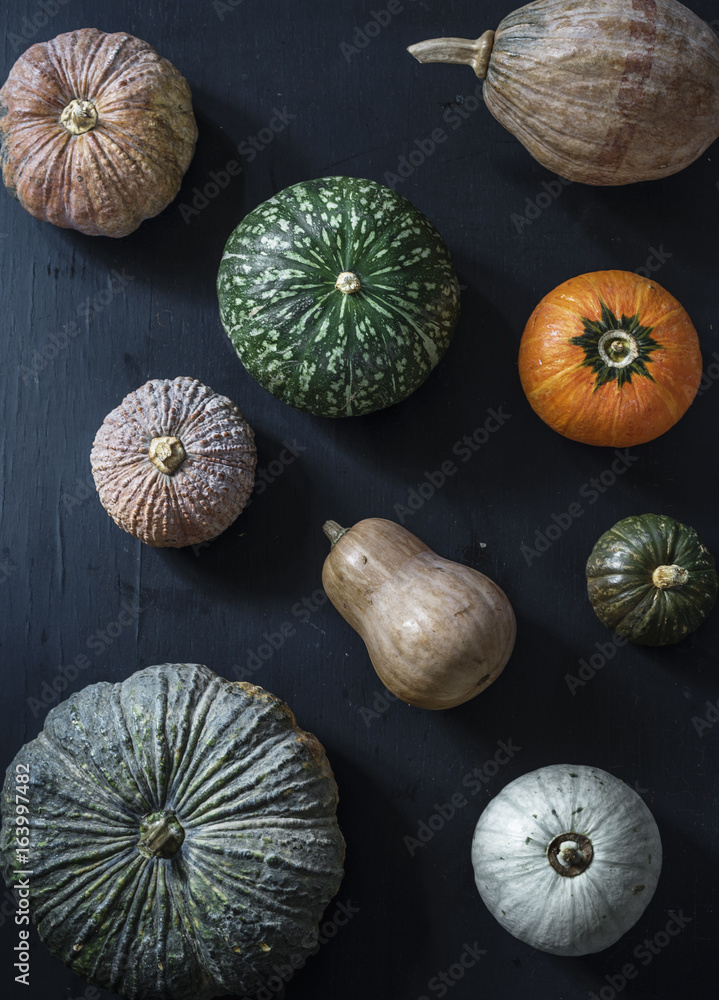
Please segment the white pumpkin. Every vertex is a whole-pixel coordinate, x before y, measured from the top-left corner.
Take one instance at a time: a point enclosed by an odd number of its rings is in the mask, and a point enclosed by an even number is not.
[[[491,913],[510,934],[537,949],[557,955],[575,956],[598,952],[612,945],[638,920],[653,896],[661,870],[662,854],[660,835],[652,814],[636,792],[606,771],[583,765],[552,765],[527,773],[506,786],[485,808],[476,826],[472,846],[472,861],[478,891]]]

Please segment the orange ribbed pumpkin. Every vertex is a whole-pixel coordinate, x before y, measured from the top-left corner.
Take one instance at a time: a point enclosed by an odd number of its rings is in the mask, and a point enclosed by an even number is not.
[[[666,432],[683,416],[696,395],[703,368],[697,332],[682,305],[660,285],[635,273],[614,270],[588,273],[568,280],[544,297],[532,314],[523,333],[519,354],[519,372],[523,388],[533,409],[552,429],[575,441],[599,446],[628,447],[645,443]]]

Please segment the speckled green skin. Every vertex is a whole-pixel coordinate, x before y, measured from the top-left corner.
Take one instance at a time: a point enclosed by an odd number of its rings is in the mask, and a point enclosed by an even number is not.
[[[600,537],[593,549],[586,567],[589,598],[598,617],[607,626],[635,643],[651,646],[675,644],[699,627],[715,605],[718,587],[714,558],[700,541],[694,529],[665,516],[646,514],[624,518]],[[656,567],[663,566],[681,566],[690,574],[686,583],[671,589],[660,589],[653,584],[652,575]]]
[[[343,176],[299,183],[284,190],[252,211],[230,235],[219,269],[218,290],[222,322],[243,364],[264,388],[299,410],[330,417],[364,414],[398,403],[421,385],[447,349],[459,316],[459,284],[445,243],[426,217],[401,195],[372,181]],[[340,272],[353,271],[361,281],[361,290],[348,294],[334,288]]]
[[[316,946],[318,920],[341,880],[345,845],[336,821],[337,789],[323,749],[315,737],[299,729],[288,707],[260,687],[224,680],[204,666],[169,664],[144,669],[120,684],[93,684],[50,711],[41,736],[24,746],[6,773],[0,855],[5,881],[12,886],[15,859],[15,815],[15,764],[29,765],[31,916],[48,948],[86,980],[130,998],[198,1000],[226,994],[251,994],[291,956],[307,956]],[[169,859],[143,857],[137,847],[141,817],[159,810],[171,810],[186,834],[178,852]]]

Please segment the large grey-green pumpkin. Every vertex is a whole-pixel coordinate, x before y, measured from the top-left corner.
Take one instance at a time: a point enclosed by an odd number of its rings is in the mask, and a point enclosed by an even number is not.
[[[8,770],[3,792],[3,823],[0,848],[4,880],[12,886],[17,868],[30,869],[31,915],[46,946],[83,978],[133,1000],[199,1000],[225,994],[252,994],[285,962],[304,958],[316,947],[318,921],[340,883],[345,845],[336,820],[337,787],[323,749],[315,737],[298,728],[289,707],[261,688],[220,678],[203,665],[167,664],[140,670],[123,683],[93,683],[49,712],[42,734],[23,747]],[[17,857],[15,817],[17,774],[29,774],[29,781],[19,786],[29,800],[30,847],[27,863]]]
[[[422,384],[448,348],[459,314],[459,285],[446,245],[430,221],[403,196],[373,181],[346,177],[332,177],[299,183],[283,190],[248,214],[229,237],[218,273],[218,293],[222,323],[246,369],[264,388],[295,408],[322,416],[337,417],[364,414],[399,402]]]

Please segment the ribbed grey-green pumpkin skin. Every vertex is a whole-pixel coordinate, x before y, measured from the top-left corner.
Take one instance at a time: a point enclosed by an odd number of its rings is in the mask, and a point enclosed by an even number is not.
[[[374,181],[347,177],[332,177],[293,184],[256,208],[244,218],[228,239],[219,269],[217,286],[222,322],[245,368],[266,390],[297,409],[322,416],[337,417],[365,414],[402,401],[422,384],[445,353],[458,320],[460,293],[455,270],[444,241],[429,220],[404,197]],[[360,290],[346,293],[334,287],[342,272],[353,272],[361,283]]]
[[[133,1000],[207,1000],[213,996],[253,994],[290,956],[305,957],[314,950],[321,913],[340,885],[345,845],[336,820],[337,788],[325,754],[315,737],[299,729],[288,706],[261,688],[220,678],[203,665],[165,664],[140,671],[123,683],[93,683],[52,710],[39,737],[23,747],[8,770],[3,791],[0,854],[5,881],[12,886],[15,869],[15,776],[18,763],[29,768],[31,912],[43,943],[81,977]],[[146,857],[137,850],[141,817],[160,811],[175,815],[184,831],[184,841],[172,857]]]

